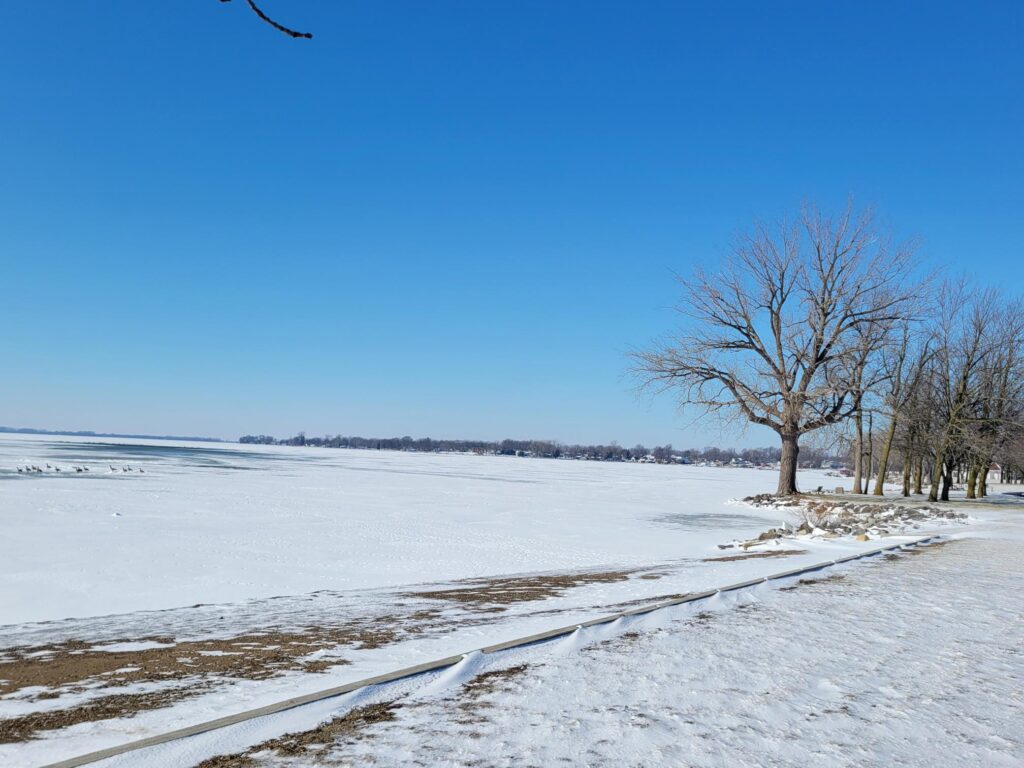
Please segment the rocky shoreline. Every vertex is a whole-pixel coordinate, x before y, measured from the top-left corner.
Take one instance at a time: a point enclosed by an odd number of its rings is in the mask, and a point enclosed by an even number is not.
[[[793,519],[792,524],[784,523],[782,527],[770,528],[749,541],[737,541],[718,545],[719,549],[750,548],[784,539],[835,538],[849,536],[859,541],[906,533],[921,528],[923,524],[934,523],[966,522],[966,514],[924,503],[912,505],[882,501],[876,502],[856,502],[841,500],[829,500],[804,496],[780,497],[769,494],[745,497],[743,503],[762,508],[768,507],[788,511]]]

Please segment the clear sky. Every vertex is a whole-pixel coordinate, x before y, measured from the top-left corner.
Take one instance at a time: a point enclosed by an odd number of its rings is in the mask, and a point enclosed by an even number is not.
[[[639,400],[627,375],[627,351],[673,330],[674,273],[717,258],[755,217],[772,219],[810,200],[838,206],[849,196],[875,205],[900,234],[922,236],[924,256],[939,264],[965,263],[981,280],[1020,290],[1024,260],[1024,7],[1023,3],[604,2],[600,0],[345,2],[338,0],[261,0],[266,12],[317,37],[294,42],[257,21],[243,1],[5,0],[0,5],[0,286],[0,424],[235,437],[246,432],[553,439],[700,446],[711,443],[774,444],[772,435],[728,436],[676,414],[670,400]]]

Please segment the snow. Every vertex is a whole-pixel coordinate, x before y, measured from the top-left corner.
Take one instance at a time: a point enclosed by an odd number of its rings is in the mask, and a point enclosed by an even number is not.
[[[368,690],[102,763],[102,768],[184,765],[315,726],[357,706],[396,699],[393,721],[368,726],[324,746],[316,764],[469,766],[570,765],[823,766],[896,765],[955,768],[962,765],[1017,766],[1024,764],[1024,747],[1019,726],[1024,716],[1024,665],[1021,660],[1020,594],[1024,576],[1016,566],[1021,542],[995,538],[967,538],[917,554],[846,564],[805,579],[770,584],[578,632],[568,638],[486,657],[474,653],[445,671]],[[524,665],[526,669],[476,694],[465,687],[481,674]],[[253,764],[284,767],[310,764],[311,753],[286,756],[263,750]]]
[[[976,538],[892,562],[876,562],[845,567],[844,580],[782,592],[767,586],[747,591],[709,618],[696,619],[692,609],[671,609],[635,622],[625,634],[566,653],[556,645],[502,660],[499,664],[528,661],[528,671],[475,700],[457,691],[444,698],[415,698],[396,712],[396,721],[367,728],[360,739],[336,744],[329,757],[350,765],[700,765],[851,766],[855,765],[1014,766],[1024,765],[1024,663],[1021,659],[1020,597],[1024,576],[1017,566],[1020,543]],[[291,764],[271,756],[260,764]]]
[[[111,652],[119,652],[149,650],[150,649],[174,647],[175,643],[164,643],[156,641],[141,641],[133,642],[129,641],[125,642],[111,643],[94,646],[88,650],[92,651]]]
[[[0,624],[113,614],[313,592],[322,589],[349,590],[500,574],[642,564],[711,553],[719,541],[753,534],[787,519],[787,512],[730,507],[723,502],[774,487],[774,472],[764,470],[325,449],[18,436],[0,436],[0,502],[5,534],[0,579]],[[17,465],[47,463],[65,468],[63,473],[15,474]],[[823,471],[800,477],[810,488],[825,482]],[[72,464],[92,467],[89,473],[67,472]],[[145,467],[145,474],[120,472],[124,466]]]
[[[909,535],[865,542],[811,536],[765,543],[763,549],[799,547],[802,553],[779,559],[706,560],[738,552],[717,547],[793,520],[788,510],[755,508],[730,501],[774,487],[774,473],[749,469],[601,463],[497,457],[0,436],[0,507],[6,534],[0,572],[0,650],[85,639],[90,649],[146,652],[187,640],[230,637],[267,628],[342,626],[353,622],[400,627],[411,614],[434,611],[437,624],[378,647],[326,648],[310,655],[347,662],[319,674],[290,671],[265,680],[204,678],[200,695],[160,709],[48,731],[24,745],[0,745],[0,764],[39,765],[423,662],[607,614],[608,608],[709,589],[913,538]],[[910,602],[909,624],[930,616],[921,595],[933,573],[905,587],[890,577],[847,595],[865,574],[892,572],[893,565],[840,565],[858,580],[827,589],[836,600],[791,611],[787,606],[817,593],[814,588],[779,593],[776,585],[755,587],[701,604],[731,617],[708,626],[745,622],[735,635],[666,632],[664,622],[694,622],[692,610],[680,608],[592,628],[521,653],[474,655],[443,673],[370,689],[125,758],[118,765],[184,765],[315,724],[357,704],[407,695],[408,726],[375,735],[367,747],[384,764],[403,764],[425,739],[416,711],[442,722],[461,686],[493,666],[519,664],[525,654],[539,687],[517,700],[514,685],[492,711],[488,741],[531,756],[525,762],[588,761],[579,744],[603,744],[621,717],[592,713],[583,718],[556,707],[597,702],[628,716],[630,680],[648,680],[646,662],[632,660],[637,643],[658,661],[651,696],[635,704],[639,712],[672,710],[679,696],[722,706],[695,720],[710,729],[716,716],[729,720],[728,695],[712,687],[726,679],[753,709],[756,691],[800,683],[802,666],[867,663],[862,636],[884,644]],[[623,568],[624,578],[580,583],[535,601],[511,602],[495,612],[417,594],[462,587],[464,578],[534,574],[560,575]],[[597,751],[594,764],[717,763],[698,752],[673,752],[659,740],[619,734],[642,759]],[[90,701],[115,689],[90,682],[31,702],[25,691],[0,699],[0,718]],[[948,525],[949,534],[1017,531],[1018,512],[978,505],[971,526]],[[548,729],[587,724],[578,734],[550,732],[566,743],[534,755],[516,723],[550,720]],[[458,760],[503,764],[500,754],[483,755],[480,740],[466,737],[443,742]],[[16,464],[90,465],[89,473],[14,474]],[[737,668],[704,678],[691,669],[693,659],[707,659],[712,650]],[[937,601],[981,588],[945,576]],[[777,620],[761,625],[733,607],[751,601]],[[590,686],[545,696],[544,691],[578,678]],[[704,638],[697,645],[663,647],[675,634]],[[828,484],[824,472],[800,477],[806,487]],[[953,620],[947,630],[964,640],[971,628]],[[801,632],[837,657],[804,648]],[[755,672],[737,672],[745,658],[761,660]],[[996,546],[999,540],[973,539],[955,546]],[[120,687],[117,692],[154,690],[152,682]],[[930,561],[906,555],[905,573]],[[444,751],[420,757],[428,764],[451,757]],[[595,653],[605,654],[606,665],[587,667]],[[681,726],[665,720],[650,735]],[[526,699],[537,699],[545,707],[530,713]],[[999,633],[998,620],[978,627]],[[907,658],[926,654],[916,643]],[[129,466],[146,473],[104,470]],[[642,639],[621,640],[633,628]]]

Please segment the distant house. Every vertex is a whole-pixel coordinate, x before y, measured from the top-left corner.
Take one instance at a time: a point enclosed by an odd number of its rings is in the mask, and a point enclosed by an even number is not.
[[[997,463],[992,463],[989,468],[986,477],[986,483],[989,484],[1000,483],[1002,479],[1002,467]]]

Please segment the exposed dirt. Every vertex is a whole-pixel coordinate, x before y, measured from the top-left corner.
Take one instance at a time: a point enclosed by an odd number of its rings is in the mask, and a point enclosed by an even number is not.
[[[943,539],[943,540],[932,542],[924,546],[912,547],[902,550],[902,554],[917,556],[934,552],[952,543],[952,539]]]
[[[374,648],[394,641],[394,632],[383,628],[320,627],[299,631],[267,631],[228,638],[178,642],[164,636],[134,639],[162,643],[168,647],[129,651],[104,651],[81,641],[7,649],[0,664],[0,693],[8,694],[33,685],[49,689],[31,698],[36,700],[57,698],[61,693],[86,691],[100,683],[103,688],[115,688],[134,683],[175,681],[180,683],[157,692],[106,695],[71,707],[0,720],[0,742],[15,742],[33,738],[40,731],[59,729],[83,722],[129,717],[137,713],[174,704],[207,690],[216,678],[265,679],[290,671],[320,672],[349,662],[341,658],[308,659],[316,651],[341,647]]]
[[[742,554],[723,556],[703,559],[702,562],[727,562],[750,559],[761,558],[770,558],[785,557],[793,555],[805,554],[806,550],[795,550],[777,549],[757,552],[750,552]]]
[[[0,720],[0,743],[18,743],[34,738],[42,731],[59,729],[85,722],[132,716],[137,713],[166,706],[198,694],[203,690],[201,686],[140,694],[125,694],[106,696],[75,707],[47,712],[32,713],[27,715]]]
[[[52,700],[73,694],[88,694],[88,700],[71,701],[63,708],[0,720],[0,740],[10,742],[34,738],[38,733],[86,722],[129,717],[137,713],[171,705],[234,680],[261,680],[292,672],[320,672],[349,663],[343,656],[346,649],[377,648],[408,637],[452,630],[452,604],[464,609],[456,623],[464,627],[489,623],[510,604],[544,600],[588,584],[621,582],[633,578],[658,579],[668,571],[648,569],[470,579],[445,587],[402,594],[397,597],[436,601],[396,607],[393,613],[384,613],[334,626],[269,627],[224,638],[177,640],[170,629],[164,633],[131,637],[107,636],[100,642],[77,639],[10,647],[0,651],[0,696],[18,695],[22,702]],[[159,646],[134,650],[103,650],[117,644],[144,642]],[[118,689],[141,684],[160,689],[118,693]],[[625,604],[621,608],[678,596],[661,595]]]
[[[483,578],[460,581],[455,588],[405,593],[405,597],[461,602],[478,610],[494,610],[503,605],[522,602],[542,600],[558,596],[570,589],[592,583],[607,583],[626,581],[636,571],[603,571],[568,574],[497,578]]]
[[[622,602],[602,607],[609,612],[622,611],[644,605],[659,603],[664,601],[680,599],[688,596],[693,593],[669,593],[667,594],[655,595]]]
[[[383,627],[343,627],[318,627],[300,630],[253,633],[229,638],[174,642],[173,638],[161,637],[137,638],[118,642],[149,641],[163,643],[166,647],[119,651],[97,650],[103,647],[81,641],[74,641],[42,646],[26,646],[5,650],[0,661],[0,694],[8,694],[29,686],[40,686],[52,689],[98,679],[106,686],[115,687],[137,682],[215,676],[251,679],[265,679],[287,671],[317,672],[347,662],[339,658],[312,660],[304,658],[316,651],[341,647],[374,648],[393,642],[394,632]]]
[[[370,725],[395,720],[395,712],[401,705],[390,702],[356,708],[339,717],[334,718],[311,730],[286,734],[254,746],[244,752],[211,758],[198,764],[194,768],[250,768],[259,764],[252,756],[264,752],[272,752],[281,757],[314,760],[339,740],[359,738],[360,730]]]
[[[828,576],[816,579],[807,579],[801,578],[796,582],[787,586],[781,587],[779,591],[792,591],[807,586],[816,586],[827,585],[832,583],[841,582],[846,580],[846,576],[839,574],[832,574]]]
[[[528,669],[528,665],[522,664],[503,669],[489,671],[479,674],[463,685],[461,690],[464,697],[475,698],[494,691],[500,684],[524,673]]]

